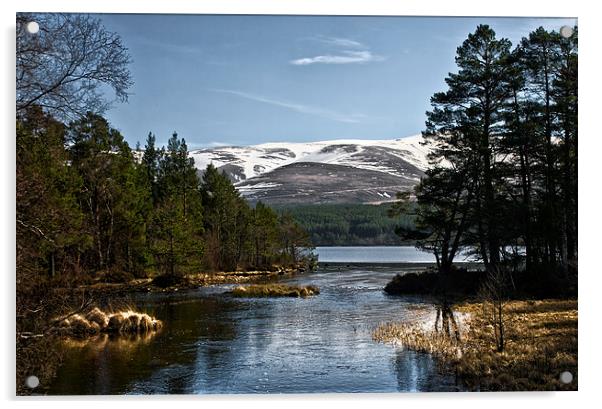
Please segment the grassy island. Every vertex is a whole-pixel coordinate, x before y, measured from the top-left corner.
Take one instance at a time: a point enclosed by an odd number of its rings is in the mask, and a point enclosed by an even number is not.
[[[261,285],[238,286],[231,291],[231,294],[236,297],[247,297],[251,298],[256,297],[306,297],[319,294],[319,289],[315,286],[293,286],[281,284],[265,284]]]

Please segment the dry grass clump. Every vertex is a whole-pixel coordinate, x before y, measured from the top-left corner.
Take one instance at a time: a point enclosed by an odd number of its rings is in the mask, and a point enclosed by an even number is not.
[[[162,325],[161,321],[149,316],[148,314],[135,312],[130,310],[126,311],[111,313],[105,313],[98,308],[94,308],[85,315],[75,314],[58,322],[58,329],[60,333],[77,337],[93,336],[101,333],[130,334],[146,333],[159,330]]]
[[[238,297],[306,297],[319,294],[319,289],[315,286],[293,286],[281,284],[264,284],[260,285],[238,286],[231,291],[231,295]]]
[[[373,339],[380,342],[396,344],[410,350],[433,354],[439,357],[443,357],[448,361],[456,359],[462,354],[462,344],[454,338],[447,336],[442,332],[427,330],[423,326],[416,323],[386,323],[378,326],[374,331],[372,335]]]
[[[108,324],[109,319],[108,316],[97,307],[96,307],[87,313],[85,318],[91,323],[97,323],[101,328],[105,328]]]
[[[469,314],[470,318],[463,324],[461,341],[455,341],[434,331],[430,331],[418,324],[402,324],[388,323],[380,326],[373,332],[373,338],[378,341],[400,344],[409,349],[431,353],[455,372],[469,390],[512,390],[516,391],[537,390],[577,390],[577,327],[578,317],[576,300],[543,300],[541,301],[510,301],[504,307],[506,334],[506,344],[503,352],[496,351],[493,329],[485,315],[482,303],[468,303],[457,307],[456,311]],[[560,382],[559,375],[566,370],[574,375],[573,382],[567,385]]]

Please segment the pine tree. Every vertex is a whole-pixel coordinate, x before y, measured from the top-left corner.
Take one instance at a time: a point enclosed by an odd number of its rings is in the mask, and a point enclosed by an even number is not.
[[[418,245],[435,253],[442,271],[448,270],[451,262],[447,256],[456,254],[457,245],[471,247],[480,255],[490,273],[526,268],[532,283],[553,277],[556,271],[562,271],[567,279],[570,265],[576,268],[577,215],[577,32],[570,38],[563,38],[556,32],[548,32],[541,27],[533,32],[512,51],[507,40],[497,40],[493,31],[486,26],[479,26],[457,50],[458,72],[447,77],[448,91],[434,94],[432,100],[433,110],[427,113],[427,129],[422,135],[433,148],[430,169],[417,188],[416,230],[406,232],[400,229],[406,238],[418,239]],[[408,198],[392,208],[394,214],[403,211]]]
[[[151,250],[154,255],[157,265],[162,272],[172,276],[176,276],[188,272],[193,272],[199,269],[203,251],[202,235],[203,231],[203,210],[199,188],[200,184],[193,161],[188,157],[186,142],[174,133],[169,140],[167,150],[164,154],[154,150],[154,137],[149,136],[147,146],[152,148],[146,158],[147,174],[153,175],[153,169],[157,169],[157,174],[154,178],[157,191],[157,200],[154,208],[149,235]],[[153,166],[158,162],[158,169]],[[151,182],[151,191],[154,183]]]
[[[293,218],[290,212],[285,212],[279,217],[280,239],[280,244],[283,250],[284,254],[293,265],[297,264],[304,256],[311,256],[314,246],[307,231]]]
[[[145,184],[147,184],[149,190],[154,204],[158,203],[159,193],[158,179],[159,175],[159,164],[164,152],[155,148],[156,138],[152,132],[149,132],[147,138],[144,152],[141,163],[145,174]]]
[[[577,155],[578,135],[577,131],[578,97],[577,28],[575,26],[571,38],[559,38],[560,45],[558,74],[552,84],[552,97],[555,104],[555,112],[557,116],[557,129],[561,142],[559,147],[561,160],[561,191],[563,207],[562,216],[562,254],[561,259],[566,269],[569,262],[575,262],[577,249]]]
[[[522,40],[521,45],[522,66],[526,74],[529,99],[534,105],[536,109],[533,119],[534,125],[530,137],[538,140],[543,148],[538,151],[538,160],[541,169],[540,174],[543,179],[543,185],[542,200],[538,201],[540,214],[539,219],[547,221],[539,225],[544,241],[543,251],[546,264],[551,263],[555,257],[557,245],[556,212],[556,171],[555,167],[556,159],[556,150],[553,144],[553,115],[551,93],[551,88],[557,61],[557,56],[555,51],[558,34],[548,32],[541,27]]]
[[[517,76],[520,82],[515,91],[511,114],[507,121],[509,147],[508,154],[520,159],[517,173],[522,181],[522,219],[526,229],[524,236],[528,271],[539,264],[551,268],[559,262],[566,272],[569,259],[575,258],[576,244],[576,134],[577,90],[576,86],[577,48],[577,32],[570,39],[563,39],[558,32],[549,32],[540,27],[522,40],[515,52],[516,56]]]
[[[278,216],[271,208],[259,201],[252,210],[251,235],[251,239],[253,247],[253,261],[256,268],[268,265],[272,263],[272,257],[277,254],[279,245]]]
[[[60,275],[76,273],[81,270],[78,253],[89,247],[90,241],[87,235],[81,232],[83,215],[75,198],[81,186],[81,180],[72,167],[68,165],[68,156],[64,146],[65,140],[65,129],[64,125],[45,114],[37,106],[28,110],[21,121],[17,121],[16,138],[16,208],[17,280],[21,289],[35,284],[46,276],[50,278]]]
[[[132,269],[134,260],[139,258],[137,253],[143,252],[144,216],[149,199],[144,189],[140,189],[137,177],[136,166],[131,150],[119,132],[111,127],[105,119],[98,115],[89,113],[81,119],[71,124],[68,129],[69,152],[72,165],[82,179],[82,187],[78,197],[79,205],[86,218],[87,233],[92,236],[94,244],[94,253],[83,253],[86,262],[95,270],[109,270],[113,268]]]
[[[212,268],[224,271],[236,269],[241,256],[240,247],[240,236],[244,227],[241,223],[240,215],[248,206],[245,201],[241,199],[239,194],[228,178],[217,170],[213,165],[209,164],[205,170],[202,179],[201,190],[203,205],[205,209],[204,218],[204,224],[206,232],[206,239],[208,248],[207,255],[208,262]]]
[[[416,188],[416,193],[418,205],[416,209],[416,228],[423,233],[423,237],[417,236],[417,247],[432,252],[435,256],[439,272],[447,275],[451,270],[455,258],[458,254],[462,246],[466,244],[466,238],[473,214],[470,210],[474,204],[475,181],[468,176],[465,170],[461,171],[439,167],[427,171],[427,175]]]
[[[433,111],[427,113],[427,130],[423,133],[426,140],[435,144],[436,148],[431,158],[434,164],[450,167],[452,171],[474,180],[472,196],[475,204],[474,221],[476,232],[476,244],[486,266],[498,264],[500,259],[502,228],[499,217],[502,213],[499,205],[500,201],[497,194],[502,188],[503,182],[497,169],[497,156],[503,131],[503,109],[511,95],[510,74],[508,67],[511,43],[505,39],[497,40],[494,31],[486,25],[480,25],[457,50],[456,62],[459,68],[458,74],[450,73],[446,81],[449,88],[446,92],[436,93],[431,100]]]

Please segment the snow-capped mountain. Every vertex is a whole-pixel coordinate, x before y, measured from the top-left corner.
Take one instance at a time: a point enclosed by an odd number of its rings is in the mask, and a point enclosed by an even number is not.
[[[373,203],[393,200],[396,192],[412,188],[419,180],[428,166],[427,156],[429,148],[420,144],[422,137],[418,135],[394,140],[337,140],[303,143],[268,143],[244,147],[224,147],[203,149],[190,152],[200,173],[210,163],[226,173],[245,197],[252,201],[260,200],[273,204],[316,203]]]

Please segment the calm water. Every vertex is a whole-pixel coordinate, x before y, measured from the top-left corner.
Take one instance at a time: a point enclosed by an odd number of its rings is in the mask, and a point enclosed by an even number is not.
[[[320,263],[343,263],[352,262],[359,263],[435,263],[434,254],[421,251],[412,246],[350,246],[346,247],[340,246],[334,246],[332,247],[317,247],[315,252],[318,254]]]
[[[241,393],[370,392],[455,390],[454,379],[437,374],[436,364],[429,355],[410,352],[393,346],[380,344],[371,340],[371,331],[380,322],[387,321],[435,319],[430,303],[420,299],[392,297],[384,294],[382,288],[397,272],[421,270],[421,266],[415,264],[395,265],[352,265],[346,266],[321,266],[318,271],[284,279],[283,283],[316,284],[322,290],[320,295],[305,299],[236,299],[223,294],[230,286],[219,286],[172,294],[142,294],[129,301],[138,308],[150,312],[165,322],[165,328],[152,338],[132,340],[106,338],[87,343],[66,345],[66,359],[49,391],[54,394]]]

